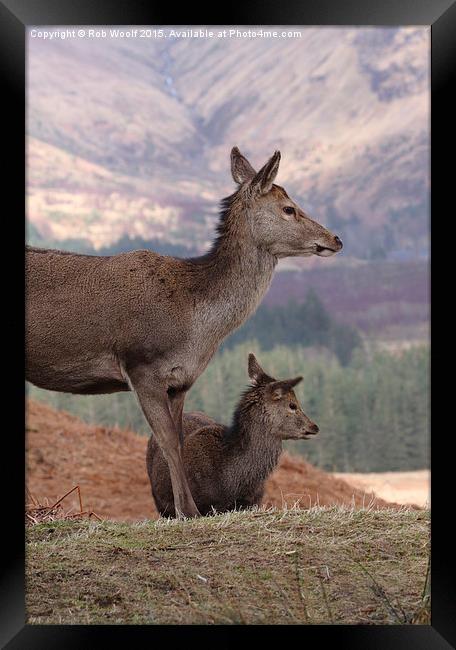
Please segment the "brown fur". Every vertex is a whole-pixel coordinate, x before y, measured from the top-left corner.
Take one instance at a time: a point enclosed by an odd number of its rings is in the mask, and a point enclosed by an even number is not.
[[[224,337],[244,322],[255,310],[269,286],[278,258],[290,255],[330,255],[342,248],[340,240],[309,217],[273,184],[281,156],[277,151],[258,174],[235,147],[231,157],[233,177],[239,185],[237,191],[223,202],[217,240],[208,255],[192,259],[177,259],[145,250],[134,251],[108,257],[81,255],[54,250],[26,249],[26,379],[42,388],[79,394],[102,393],[133,390],[170,468],[176,508],[187,516],[198,514],[188,486],[181,455],[182,413],[186,393],[205,368]],[[286,215],[283,210],[284,205],[293,205],[294,215]]]
[[[193,498],[201,514],[207,514],[245,508],[260,504],[263,497],[265,481],[277,465],[282,449],[282,439],[309,437],[318,432],[318,427],[303,413],[292,387],[302,378],[278,381],[264,373],[254,356],[249,356],[249,373],[254,385],[243,394],[236,409],[231,427],[221,425],[202,413],[185,413],[183,417],[184,442],[183,449],[184,462]],[[152,436],[148,442],[147,467],[154,499],[158,510],[162,516],[175,516],[172,486],[168,467],[156,442]]]

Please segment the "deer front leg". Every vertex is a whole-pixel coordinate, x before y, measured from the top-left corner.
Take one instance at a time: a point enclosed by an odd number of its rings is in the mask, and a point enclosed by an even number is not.
[[[179,435],[179,440],[182,448],[184,440],[183,431],[183,409],[186,395],[186,391],[182,390],[174,389],[172,391],[168,390],[169,404],[170,411],[172,416]]]
[[[166,386],[157,386],[148,372],[129,372],[130,383],[137,396],[139,403],[167,463],[169,468],[173,492],[176,516],[195,517],[200,515],[190,491],[182,459],[182,451],[179,439],[179,432],[171,412]]]

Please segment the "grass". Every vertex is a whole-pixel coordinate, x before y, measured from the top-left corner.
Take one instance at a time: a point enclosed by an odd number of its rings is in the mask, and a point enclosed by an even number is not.
[[[114,522],[64,521],[37,525],[28,529],[26,605],[30,624],[317,624],[386,624],[429,623],[430,605],[426,585],[429,550],[429,512],[405,510],[400,511],[317,507],[308,510],[256,510],[183,521],[162,520],[132,524]]]

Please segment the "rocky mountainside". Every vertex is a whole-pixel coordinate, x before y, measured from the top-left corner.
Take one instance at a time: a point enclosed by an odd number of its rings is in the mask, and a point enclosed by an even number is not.
[[[414,258],[426,255],[428,230],[429,86],[429,28],[302,28],[300,38],[272,39],[112,38],[45,40],[29,38],[28,63],[28,218],[35,240],[87,239],[95,248],[109,245],[125,235],[203,250],[212,238],[220,198],[232,192],[233,185],[229,172],[229,151],[235,143],[259,167],[276,148],[284,154],[278,180],[315,218],[335,229],[347,243],[344,255],[357,258]]]

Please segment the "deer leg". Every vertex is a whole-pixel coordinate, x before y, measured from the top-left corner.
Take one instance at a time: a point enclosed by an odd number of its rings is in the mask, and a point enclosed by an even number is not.
[[[179,434],[179,440],[182,448],[184,440],[183,433],[183,409],[186,395],[186,391],[174,391],[172,392],[168,391],[170,411]]]
[[[142,410],[153,432],[155,438],[161,450],[169,468],[173,492],[176,516],[193,517],[200,515],[190,491],[182,459],[182,451],[179,439],[179,432],[177,428],[170,409],[168,395],[165,388],[155,386],[146,373],[138,375],[133,373],[129,375],[131,385],[136,394]]]

